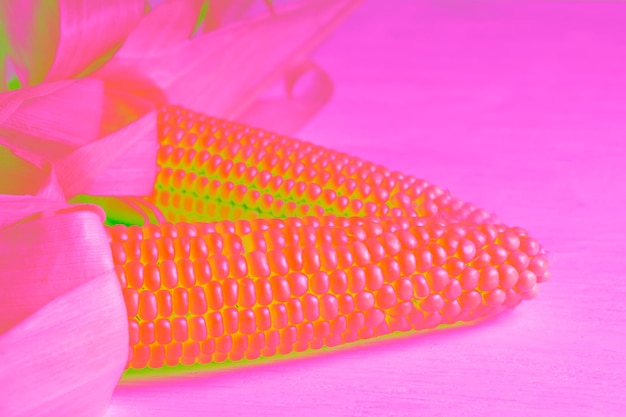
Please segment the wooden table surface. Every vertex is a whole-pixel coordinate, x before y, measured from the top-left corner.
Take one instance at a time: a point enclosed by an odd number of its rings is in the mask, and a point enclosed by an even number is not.
[[[570,2],[541,3],[372,0],[365,3],[318,52],[315,59],[332,76],[337,90],[331,103],[298,135],[304,139],[339,149],[428,180],[497,214],[504,223],[526,227],[550,251],[552,280],[542,286],[539,297],[491,321],[474,326],[427,333],[327,353],[151,383],[123,383],[117,389],[106,417],[288,416],[626,416],[626,7],[626,3]]]

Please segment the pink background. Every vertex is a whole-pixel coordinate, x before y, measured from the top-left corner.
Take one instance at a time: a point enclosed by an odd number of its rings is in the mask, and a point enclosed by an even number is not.
[[[539,298],[489,322],[477,326],[426,334],[317,355],[313,358],[284,360],[150,384],[124,383],[118,387],[106,417],[151,416],[483,416],[626,416],[626,306],[626,3],[535,3],[377,0],[366,2],[317,54],[317,61],[331,74],[337,87],[334,99],[299,137],[349,152],[440,184],[459,196],[496,212],[505,223],[527,227],[551,252],[553,279],[543,286]]]

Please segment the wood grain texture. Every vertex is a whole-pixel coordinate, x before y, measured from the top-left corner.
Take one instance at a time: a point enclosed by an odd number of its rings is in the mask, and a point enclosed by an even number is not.
[[[506,416],[616,416],[626,415],[626,213],[626,3],[566,2],[540,3],[368,0],[319,52],[316,59],[332,76],[336,84],[336,97],[299,137],[349,152],[442,185],[457,195],[496,212],[505,223],[526,227],[550,250],[553,279],[542,287],[539,297],[491,321],[474,326],[431,333],[317,355],[311,358],[287,360],[152,383],[125,383],[118,387],[106,417],[157,416]]]

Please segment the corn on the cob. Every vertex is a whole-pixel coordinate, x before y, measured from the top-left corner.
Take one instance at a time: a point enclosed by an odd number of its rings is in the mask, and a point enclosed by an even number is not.
[[[159,122],[161,146],[158,157],[159,173],[151,200],[162,209],[169,221],[200,221],[264,217],[282,217],[330,214],[340,216],[437,216],[449,221],[465,221],[475,223],[491,222],[495,220],[490,213],[457,199],[445,191],[420,179],[405,175],[342,153],[326,149],[300,140],[292,139],[173,107],[161,112]]]
[[[498,225],[489,213],[455,199],[448,193],[427,183],[331,150],[171,107],[160,114],[159,173],[151,200],[171,223],[127,227],[120,224],[109,228],[112,253],[128,309],[130,340],[129,366],[137,368],[255,358],[342,344],[389,333],[425,329],[486,316],[536,296],[539,283],[549,278],[545,251],[524,230]]]
[[[442,324],[473,320],[536,296],[538,283],[547,278],[546,259],[537,242],[521,230],[491,225],[445,224],[436,219],[382,217],[346,218],[327,216],[319,218],[314,217],[189,224],[183,223],[110,228],[111,247],[128,309],[131,348],[130,365],[135,368],[253,358],[336,345],[392,332],[426,329]]]

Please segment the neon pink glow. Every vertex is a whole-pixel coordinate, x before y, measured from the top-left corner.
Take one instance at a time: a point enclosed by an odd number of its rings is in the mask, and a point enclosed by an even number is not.
[[[54,2],[26,1],[0,3],[0,163],[0,416],[198,417],[208,415],[337,416],[619,416],[626,409],[625,317],[626,153],[624,121],[626,117],[626,4],[615,2],[477,2],[383,0],[231,1],[175,0],[59,0]],[[122,376],[128,357],[129,338],[127,313],[103,223],[105,211],[84,201],[82,195],[119,196],[126,207],[139,207],[135,196],[150,194],[157,172],[157,108],[166,103],[284,133],[410,174],[448,188],[457,197],[493,211],[507,224],[524,226],[548,250],[552,276],[536,300],[476,325],[426,332],[394,340],[376,340],[315,355],[143,379]]]

